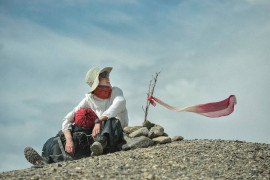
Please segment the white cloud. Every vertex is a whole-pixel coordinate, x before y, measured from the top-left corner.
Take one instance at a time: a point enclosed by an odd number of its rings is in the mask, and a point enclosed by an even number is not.
[[[5,20],[5,26],[1,29],[2,47],[2,55],[13,61],[23,60],[20,58],[24,57],[23,61],[27,61],[28,63],[41,65],[39,64],[43,63],[43,65],[49,64],[49,68],[51,63],[66,62],[71,62],[73,61],[85,65],[97,64],[101,61],[111,61],[116,64],[120,64],[127,67],[132,68],[140,66],[142,64],[147,64],[151,63],[151,60],[143,54],[133,52],[133,54],[129,54],[130,51],[129,46],[135,47],[135,46],[139,45],[132,40],[125,39],[107,34],[100,34],[107,36],[107,41],[110,46],[118,45],[127,44],[129,45],[120,50],[107,47],[103,48],[96,44],[97,38],[92,37],[86,41],[81,39],[67,36],[59,34],[45,27],[36,24],[25,19],[17,20],[2,17],[2,21]],[[90,41],[93,38],[95,41]]]
[[[269,5],[270,3],[268,0],[243,0],[251,4],[252,5]]]
[[[83,34],[75,34],[36,23],[26,18],[16,18],[1,14],[0,20],[1,26],[0,32],[1,86],[1,105],[9,110],[15,108],[17,113],[13,119],[17,119],[19,123],[5,124],[1,121],[0,129],[3,145],[11,148],[11,142],[17,139],[16,132],[25,132],[16,147],[22,151],[25,145],[33,145],[40,151],[45,140],[56,133],[61,128],[61,118],[79,102],[89,87],[83,82],[85,74],[90,67],[107,65],[114,66],[111,81],[122,88],[127,99],[130,121],[130,125],[141,125],[144,116],[141,106],[145,106],[148,84],[152,74],[162,69],[156,88],[155,96],[174,106],[180,107],[225,99],[231,94],[235,94],[238,99],[238,103],[233,114],[227,117],[216,119],[211,119],[191,113],[178,113],[170,111],[160,106],[150,108],[149,120],[164,126],[166,132],[170,135],[183,135],[186,139],[203,138],[237,139],[269,143],[267,136],[269,124],[267,112],[269,101],[268,94],[270,87],[267,82],[270,75],[269,48],[269,34],[270,26],[268,19],[269,15],[257,9],[252,7],[239,8],[245,4],[231,2],[224,3],[208,1],[205,5],[187,1],[155,16],[153,18],[161,17],[156,23],[147,24],[136,19],[136,15],[116,9],[110,11],[99,17],[103,22],[116,21],[119,17],[121,21],[137,28],[132,34],[99,27],[89,22],[82,24],[71,19],[68,23],[68,27],[77,27]],[[11,153],[3,162],[11,169],[15,167]],[[42,127],[43,134],[32,127]],[[22,157],[22,154],[14,153],[14,157]],[[25,167],[30,167],[29,163],[25,162]],[[50,120],[46,121],[50,116],[54,116]],[[46,110],[51,113],[46,116]],[[193,3],[197,5],[195,11]],[[254,4],[255,0],[248,3]],[[262,3],[266,1],[256,1]]]

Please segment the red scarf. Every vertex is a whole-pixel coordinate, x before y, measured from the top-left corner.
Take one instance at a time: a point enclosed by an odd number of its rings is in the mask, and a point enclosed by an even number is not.
[[[157,106],[156,105],[155,101],[167,108],[174,111],[179,112],[188,111],[186,112],[191,112],[203,115],[208,117],[215,118],[223,116],[226,116],[230,114],[234,111],[234,105],[236,105],[237,101],[235,95],[230,95],[227,99],[217,102],[208,103],[191,106],[183,108],[180,108],[174,107],[166,103],[155,97],[151,96],[148,97],[148,99],[153,106]]]
[[[112,89],[110,86],[105,86],[99,85],[94,91],[94,93],[93,91],[94,95],[101,99],[107,99],[111,97]]]

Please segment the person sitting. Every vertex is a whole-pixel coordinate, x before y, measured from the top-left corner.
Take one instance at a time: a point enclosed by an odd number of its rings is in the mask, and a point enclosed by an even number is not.
[[[62,124],[62,131],[59,132],[56,137],[51,138],[44,144],[41,157],[32,147],[26,147],[24,153],[27,160],[34,165],[45,164],[67,160],[71,160],[89,156],[95,156],[116,151],[121,149],[121,144],[124,144],[123,135],[123,128],[127,126],[129,121],[128,114],[126,107],[126,101],[123,95],[123,92],[120,88],[111,86],[109,77],[112,67],[106,67],[102,69],[93,66],[86,74],[85,81],[90,87],[90,91],[80,103],[70,112],[64,117]],[[81,115],[80,121],[76,119],[82,110],[90,112],[91,116],[85,118]],[[83,122],[81,119],[86,119]]]

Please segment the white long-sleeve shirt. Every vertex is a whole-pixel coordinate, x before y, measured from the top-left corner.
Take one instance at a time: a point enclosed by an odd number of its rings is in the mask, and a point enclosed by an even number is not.
[[[122,128],[126,127],[128,124],[129,119],[128,118],[128,113],[126,107],[126,101],[123,95],[123,93],[121,89],[117,87],[113,87],[111,97],[108,99],[101,99],[97,97],[91,93],[90,94],[86,94],[84,99],[70,112],[64,117],[62,125],[62,131],[73,128],[71,126],[74,121],[74,118],[77,111],[82,108],[90,108],[95,112],[98,117],[105,116],[109,118],[115,117],[115,118],[119,119],[121,124]]]

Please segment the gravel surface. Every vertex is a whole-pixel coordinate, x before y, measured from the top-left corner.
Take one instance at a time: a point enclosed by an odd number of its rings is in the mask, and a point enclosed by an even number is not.
[[[270,144],[252,143],[237,141],[213,140],[184,140],[166,144],[126,151],[123,151],[95,157],[86,158],[79,160],[52,164],[37,168],[32,167],[24,170],[18,170],[0,173],[0,179],[270,179]]]

